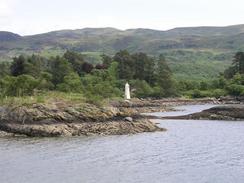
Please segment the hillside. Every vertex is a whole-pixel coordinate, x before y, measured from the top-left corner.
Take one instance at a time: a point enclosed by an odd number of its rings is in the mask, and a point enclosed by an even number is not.
[[[9,32],[4,31],[0,31],[0,40],[1,42],[4,41],[2,42],[7,41],[16,41],[22,38],[21,37],[20,35]]]
[[[229,65],[233,55],[236,51],[244,49],[244,25],[234,25],[236,26],[218,27],[195,27],[177,28],[166,31],[162,31],[147,29],[129,29],[124,31],[112,28],[89,28],[74,30],[64,30],[29,36],[21,36],[8,32],[0,32],[0,60],[10,60],[12,57],[23,53],[26,54],[38,53],[42,55],[49,56],[60,54],[68,49],[84,53],[91,62],[99,62],[99,56],[101,53],[112,54],[122,49],[126,49],[132,52],[145,52],[153,56],[163,53],[166,57],[172,68],[179,76],[186,75],[190,66],[191,70],[196,70],[196,74],[201,78],[210,77],[217,74]],[[199,67],[206,65],[203,73],[198,73]],[[193,73],[188,73],[191,78],[191,74],[196,75]]]

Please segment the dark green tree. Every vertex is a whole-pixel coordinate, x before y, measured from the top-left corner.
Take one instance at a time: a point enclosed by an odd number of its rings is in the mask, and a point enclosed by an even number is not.
[[[38,55],[33,55],[29,57],[27,57],[24,70],[25,70],[25,73],[32,76],[36,78],[40,77],[42,72],[47,70],[48,68],[48,61],[44,58]]]
[[[109,56],[105,54],[102,54],[101,56],[103,65],[108,68],[110,66],[113,61],[113,59]]]
[[[151,85],[153,85],[155,81],[155,64],[154,59],[153,59],[149,57],[144,53],[137,53],[131,56],[134,60],[134,71],[135,69],[134,79],[144,80]]]
[[[37,55],[27,56],[20,55],[19,57],[15,57],[11,66],[10,65],[11,75],[16,76],[22,75],[25,74],[30,75],[36,78],[37,78],[40,76],[41,72],[47,69],[48,67],[47,61],[42,57]]]
[[[24,56],[22,55],[18,56],[20,57],[15,57],[13,58],[13,62],[11,66],[10,65],[11,75],[16,76],[20,75],[25,74],[25,64],[26,60]]]
[[[244,52],[237,52],[235,56],[234,57],[233,63],[234,67],[236,67],[239,74],[244,74]]]
[[[145,66],[149,59],[145,53],[136,53],[132,55],[132,57],[134,61],[134,69],[135,71],[134,75],[134,79],[144,80],[145,78],[146,73],[145,72]]]
[[[134,61],[132,57],[127,50],[123,50],[121,51],[120,51],[115,55],[113,60],[117,62],[118,62],[118,71],[119,79],[122,79],[129,80],[133,79],[134,73]]]
[[[166,96],[174,96],[176,92],[174,86],[174,82],[172,78],[172,73],[163,55],[160,55],[157,62],[156,70],[157,80],[157,85],[161,88],[160,95],[165,97]]]
[[[95,67],[91,64],[86,62],[84,64],[83,62],[82,69],[82,73],[86,74],[91,73],[94,68]]]
[[[64,77],[68,75],[72,72],[73,72],[73,70],[70,64],[65,58],[57,56],[57,57],[51,59],[51,68],[52,80],[52,84],[53,82],[54,86],[57,86],[57,84],[63,83],[64,79]]]
[[[232,66],[227,69],[224,74],[226,78],[230,78],[229,79],[233,77],[234,75],[238,73],[240,74],[244,74],[244,52],[237,52],[234,57],[232,64]]]
[[[76,52],[70,51],[66,51],[63,57],[70,63],[71,63],[71,65],[74,71],[75,71],[81,76],[83,71],[82,67],[85,61],[84,60],[83,55]]]

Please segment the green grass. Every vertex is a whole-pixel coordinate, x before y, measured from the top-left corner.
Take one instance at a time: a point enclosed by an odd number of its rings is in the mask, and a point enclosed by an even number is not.
[[[52,57],[59,56],[63,55],[65,51],[60,49],[52,49],[48,47],[47,47],[41,51],[40,54],[41,56],[46,57]]]
[[[102,53],[100,52],[82,52],[82,53],[85,57],[86,61],[87,60],[92,64],[100,64],[102,59],[101,57]]]
[[[0,98],[0,104],[1,106],[5,105],[16,106],[28,105],[37,104],[50,104],[62,102],[73,105],[78,104],[88,103],[93,104],[98,106],[102,106],[106,105],[106,106],[112,101],[120,101],[123,99],[119,97],[109,98],[105,99],[98,96],[90,96],[89,98],[85,97],[84,96],[83,94],[79,93],[66,93],[55,91],[47,91],[49,92],[44,92],[37,94],[33,96],[12,97],[6,97]]]
[[[87,98],[86,100],[83,95],[78,93],[66,93],[54,91],[50,92],[45,92],[32,96],[13,97],[6,97],[0,98],[0,105],[12,105],[16,106],[23,105],[29,105],[39,103],[50,103],[57,102],[61,101],[69,103],[69,102],[74,103],[82,103],[86,102]]]

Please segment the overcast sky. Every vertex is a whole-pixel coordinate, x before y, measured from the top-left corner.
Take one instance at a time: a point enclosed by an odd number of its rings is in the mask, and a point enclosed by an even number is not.
[[[0,30],[9,31],[21,34],[22,35],[27,35],[46,32],[54,30],[67,29],[76,29],[88,27],[113,27],[121,29],[138,28],[147,28],[165,30],[176,27],[189,26],[221,26],[237,24],[244,24],[244,0],[0,0]]]

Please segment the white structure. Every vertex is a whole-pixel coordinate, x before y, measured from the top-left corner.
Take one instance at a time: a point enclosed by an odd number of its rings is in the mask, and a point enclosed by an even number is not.
[[[126,100],[130,100],[131,99],[130,94],[130,84],[129,86],[128,81],[125,85],[125,98]]]

